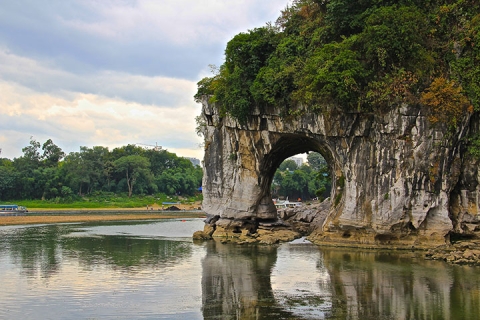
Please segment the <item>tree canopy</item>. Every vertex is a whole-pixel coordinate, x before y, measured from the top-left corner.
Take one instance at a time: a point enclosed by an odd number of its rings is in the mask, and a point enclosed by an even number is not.
[[[328,197],[331,189],[331,179],[327,161],[318,153],[312,152],[307,156],[308,164],[304,164],[298,167],[295,161],[288,159],[283,161],[275,172],[271,188],[273,197],[288,197],[293,200],[298,198],[305,199],[309,199],[317,197],[321,199]]]
[[[110,150],[106,147],[96,146],[91,148],[82,146],[78,152],[72,152],[67,155],[49,138],[43,145],[31,137],[30,144],[22,149],[23,155],[12,160],[5,158],[0,158],[0,200],[13,200],[58,199],[58,201],[67,201],[72,200],[76,197],[102,192],[127,193],[129,197],[133,194],[146,195],[161,193],[168,195],[194,195],[201,185],[202,175],[202,169],[198,166],[194,166],[188,159],[182,158],[165,150],[145,149],[132,144]]]
[[[480,108],[480,3],[475,0],[403,0],[399,1],[383,0],[350,1],[346,0],[295,0],[282,13],[274,25],[269,25],[238,34],[227,44],[224,63],[212,77],[203,79],[198,83],[197,100],[206,95],[225,114],[229,114],[241,122],[246,120],[252,110],[272,105],[282,108],[285,116],[304,107],[311,111],[324,112],[336,107],[348,112],[361,112],[384,111],[402,102],[423,105],[431,116],[431,120],[447,122]],[[438,105],[440,101],[445,105],[439,111]],[[444,116],[436,117],[440,111]]]
[[[150,173],[149,169],[150,167],[150,163],[148,159],[140,155],[127,155],[129,156],[124,156],[114,161],[113,165],[114,165],[116,171],[121,173],[125,173],[125,180],[127,185],[128,191],[128,196],[131,197],[133,192],[133,188],[138,178],[142,177],[149,181]]]

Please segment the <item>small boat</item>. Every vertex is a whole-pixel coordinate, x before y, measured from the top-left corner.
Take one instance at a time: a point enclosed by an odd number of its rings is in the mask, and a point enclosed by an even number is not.
[[[13,205],[0,205],[0,215],[23,215],[27,212],[28,212],[27,208],[23,206],[19,206],[15,204],[11,204]]]
[[[297,208],[302,206],[302,202],[292,202],[288,200],[288,196],[287,199],[283,201],[279,200],[274,200],[275,208],[276,206],[277,210],[285,208]]]

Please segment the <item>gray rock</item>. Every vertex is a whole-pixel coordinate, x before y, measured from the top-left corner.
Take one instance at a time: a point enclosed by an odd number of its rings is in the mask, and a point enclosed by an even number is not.
[[[384,113],[342,112],[334,108],[322,113],[298,112],[298,116],[281,117],[281,109],[272,108],[254,111],[246,123],[240,124],[234,119],[219,113],[217,107],[204,99],[203,108],[205,147],[203,186],[203,210],[210,216],[219,216],[218,224],[225,228],[239,228],[237,221],[260,221],[277,219],[277,212],[271,198],[270,186],[274,172],[281,162],[289,156],[310,151],[320,152],[328,162],[331,169],[332,191],[327,208],[315,211],[307,209],[294,215],[288,211],[281,212],[280,218],[287,221],[294,220],[315,226],[313,241],[349,242],[376,245],[380,243],[420,247],[428,247],[446,243],[450,234],[470,234],[474,236],[479,232],[480,175],[477,161],[467,155],[463,146],[467,130],[478,130],[478,119],[466,115],[454,133],[445,126],[429,122],[427,111],[418,106],[401,104]]]

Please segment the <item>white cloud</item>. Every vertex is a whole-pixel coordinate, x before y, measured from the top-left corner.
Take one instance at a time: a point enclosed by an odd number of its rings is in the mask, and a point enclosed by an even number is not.
[[[91,0],[81,2],[87,11],[93,11],[101,17],[97,20],[83,19],[76,18],[62,21],[68,27],[97,36],[114,39],[118,41],[143,40],[149,40],[158,41],[162,40],[181,45],[186,45],[192,42],[216,42],[231,35],[233,30],[246,31],[245,27],[251,28],[263,25],[268,21],[264,20],[266,15],[273,21],[287,4],[286,0],[277,0],[259,3],[255,0],[231,0],[227,1],[219,0],[174,0],[152,1],[144,0],[119,2],[115,1],[97,1]]]
[[[195,123],[194,118],[200,111],[200,106],[193,103],[186,105],[179,105],[174,108],[154,105],[146,105],[92,94],[70,93],[71,99],[39,93],[19,85],[14,85],[4,82],[0,82],[0,90],[2,94],[0,98],[0,116],[4,123],[9,123],[8,130],[2,129],[0,133],[0,148],[2,148],[2,157],[12,158],[20,156],[22,147],[27,146],[31,135],[38,141],[42,143],[50,138],[66,152],[78,151],[80,146],[90,146],[99,145],[112,148],[134,143],[159,144],[170,150],[173,148],[189,150],[188,154],[178,154],[184,156],[195,156],[202,159],[202,152],[198,146],[200,139],[194,132]],[[19,144],[19,140],[23,140],[23,144]]]
[[[50,138],[66,152],[78,151],[80,146],[104,146],[112,148],[132,143],[156,144],[184,156],[203,157],[203,151],[199,148],[200,140],[195,133],[195,118],[200,112],[200,106],[193,101],[197,81],[207,74],[208,65],[221,63],[224,47],[233,35],[275,20],[289,0],[260,1],[256,0],[161,0],[72,0],[30,1],[20,0],[3,3],[0,13],[0,115],[2,122],[0,137],[1,157],[13,158],[21,155],[21,149],[28,144],[30,136],[42,143]]]
[[[104,70],[88,74],[78,74],[67,72],[29,58],[21,57],[0,49],[0,74],[4,81],[13,81],[37,91],[53,92],[57,95],[66,94],[72,91],[97,94],[110,97],[116,97],[129,101],[134,101],[147,104],[170,105],[174,108],[176,104],[192,102],[196,88],[196,83],[188,80],[158,76],[150,76],[134,75],[122,72]]]

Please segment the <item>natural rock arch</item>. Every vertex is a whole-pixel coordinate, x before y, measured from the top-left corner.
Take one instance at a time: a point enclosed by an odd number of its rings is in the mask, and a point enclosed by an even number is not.
[[[458,210],[476,217],[478,211],[477,190],[478,183],[472,188],[470,183],[469,197],[462,191],[468,183],[459,184],[459,178],[465,166],[461,141],[468,129],[468,119],[452,133],[444,126],[433,126],[419,106],[401,105],[384,113],[349,113],[333,110],[320,114],[304,111],[295,116],[282,116],[280,110],[273,108],[255,112],[242,124],[228,116],[220,115],[217,108],[204,99],[202,112],[204,123],[205,149],[203,191],[204,195],[203,209],[208,215],[207,224],[213,225],[214,236],[229,236],[229,231],[237,233],[244,229],[254,232],[259,225],[277,220],[277,213],[270,195],[270,186],[274,172],[282,161],[289,156],[310,151],[320,152],[330,165],[332,174],[331,206],[324,222],[314,233],[316,242],[332,242],[350,245],[374,245],[383,244],[420,247],[443,243],[455,226],[462,223],[458,218],[459,214],[452,215],[452,204],[457,203]],[[455,188],[455,202],[451,197]]]

